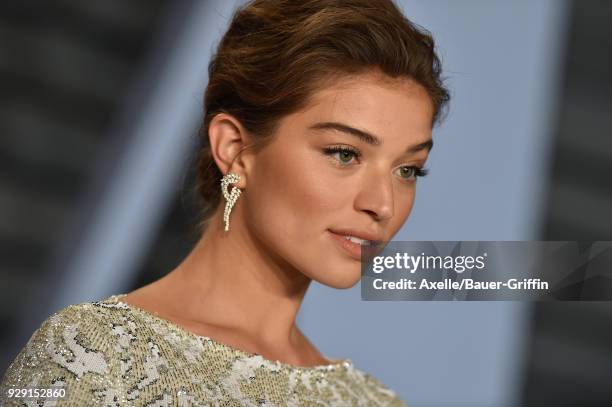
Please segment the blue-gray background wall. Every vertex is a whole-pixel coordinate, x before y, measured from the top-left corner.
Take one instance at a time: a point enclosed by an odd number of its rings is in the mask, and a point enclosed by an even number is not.
[[[45,3],[13,0],[0,4],[0,248],[0,367],[2,371],[44,318],[64,306],[134,289],[170,271],[193,246],[196,209],[192,188],[196,130],[200,120],[207,63],[237,1],[110,0],[103,2],[62,1]],[[609,72],[611,3],[603,1],[537,0],[397,0],[408,18],[434,33],[452,97],[448,119],[434,131],[435,145],[428,163],[430,175],[420,181],[415,208],[396,240],[488,240],[589,239],[612,240],[612,202],[610,156],[609,85],[605,72]],[[358,285],[351,290],[333,290],[314,283],[297,318],[304,331],[329,357],[347,357],[397,391],[412,406],[476,406],[573,405],[562,389],[578,395],[586,406],[586,394],[598,394],[610,377],[597,373],[587,376],[588,366],[598,365],[598,372],[609,372],[611,333],[606,329],[611,307],[547,308],[528,302],[361,302]],[[563,335],[570,331],[593,332],[599,342]],[[588,380],[569,374],[575,365]],[[584,324],[570,329],[570,315]]]

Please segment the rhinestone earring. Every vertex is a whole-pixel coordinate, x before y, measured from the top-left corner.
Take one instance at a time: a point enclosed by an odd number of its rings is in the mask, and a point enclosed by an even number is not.
[[[224,230],[227,231],[229,230],[229,217],[232,209],[235,203],[240,195],[242,191],[237,186],[232,187],[231,192],[228,192],[228,185],[236,183],[240,181],[240,175],[236,173],[227,173],[221,180],[221,187],[223,195],[226,201],[223,220],[224,220]]]

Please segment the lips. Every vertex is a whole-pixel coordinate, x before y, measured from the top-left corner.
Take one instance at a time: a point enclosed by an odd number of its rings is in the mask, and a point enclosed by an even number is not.
[[[363,261],[368,260],[375,254],[380,250],[380,245],[378,241],[376,244],[370,245],[363,245],[347,240],[346,236],[342,234],[339,234],[329,229],[328,231],[333,240],[338,244],[342,251],[349,255],[352,258],[359,261]]]
[[[334,232],[330,231],[331,236],[347,254],[354,259],[361,261],[362,249],[362,245],[347,240],[345,236],[338,234]]]
[[[383,239],[382,234],[362,230],[350,229],[333,229],[328,229],[333,233],[345,236],[352,236],[363,240],[367,240],[374,244],[379,244]]]

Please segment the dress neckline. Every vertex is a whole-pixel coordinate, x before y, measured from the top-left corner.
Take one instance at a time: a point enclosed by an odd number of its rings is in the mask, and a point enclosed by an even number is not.
[[[310,366],[298,366],[276,360],[265,359],[261,354],[249,352],[218,341],[210,337],[197,334],[184,328],[172,321],[165,318],[161,317],[155,313],[125,302],[121,300],[127,293],[113,294],[104,301],[120,304],[134,312],[138,313],[159,322],[180,333],[196,339],[206,341],[216,346],[236,353],[246,358],[259,358],[263,362],[273,367],[279,367],[291,370],[308,371],[335,371],[339,369],[347,370],[354,367],[352,360],[347,358],[341,359],[330,359],[326,357],[326,359],[334,361],[334,363]]]

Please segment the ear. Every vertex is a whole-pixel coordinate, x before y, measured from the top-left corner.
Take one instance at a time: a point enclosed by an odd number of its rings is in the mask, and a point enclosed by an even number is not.
[[[238,173],[241,177],[240,181],[235,186],[242,189],[246,187],[246,180],[250,166],[252,157],[248,157],[240,152],[250,144],[251,140],[246,131],[235,117],[225,113],[219,113],[211,119],[208,130],[208,134],[211,148],[211,152],[216,163],[221,172],[225,174],[232,172]]]

